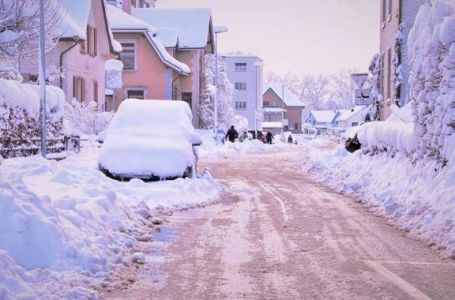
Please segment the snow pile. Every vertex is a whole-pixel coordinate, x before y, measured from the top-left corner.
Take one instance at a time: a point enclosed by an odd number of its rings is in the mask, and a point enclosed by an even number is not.
[[[444,165],[453,153],[451,143],[446,141],[451,139],[455,132],[455,6],[455,2],[448,0],[435,0],[421,6],[414,25],[409,35],[408,43],[412,65],[410,80],[410,99],[412,100],[415,117],[417,139],[417,158],[432,157]]]
[[[40,99],[38,85],[22,84],[16,81],[0,79],[0,156],[7,157],[26,156],[37,152],[40,147],[39,141],[40,141],[41,126],[39,121]],[[64,95],[62,90],[53,86],[46,86],[46,99],[48,140],[54,144],[54,140],[60,139],[63,133],[63,119]],[[63,145],[55,143],[55,147],[48,145],[49,152],[59,152]]]
[[[281,141],[279,136],[275,136],[274,144],[270,145],[269,144],[265,144],[261,141],[253,139],[251,140],[247,139],[242,142],[236,141],[235,143],[227,142],[223,144],[217,145],[214,136],[213,130],[197,130],[203,141],[202,145],[198,148],[199,156],[202,157],[208,157],[212,158],[229,157],[251,153],[259,153],[269,151],[276,151],[285,148],[287,149],[294,146]]]
[[[127,99],[122,102],[109,128],[100,153],[99,162],[100,166],[113,174],[125,176],[127,175],[146,176],[152,175],[162,177],[182,176],[188,167],[192,167],[194,163],[194,154],[192,148],[192,138],[195,133],[192,123],[192,115],[189,105],[182,101],[152,100],[145,100]]]
[[[374,155],[364,155],[361,150],[349,155],[342,145],[334,149],[322,144],[320,140],[313,140],[306,151],[308,158],[303,164],[299,162],[302,169],[310,174],[313,178],[349,195],[356,197],[369,206],[375,211],[388,217],[392,223],[399,225],[412,235],[427,240],[429,245],[436,245],[438,249],[446,251],[449,256],[455,257],[455,164],[436,172],[437,166],[436,161],[418,161],[414,163],[402,152],[396,152],[395,156],[391,157],[388,152],[381,152]]]
[[[135,252],[136,240],[151,232],[144,225],[145,219],[160,212],[164,212],[207,204],[216,200],[220,191],[219,187],[207,172],[198,180],[181,179],[167,182],[145,183],[139,180],[123,183],[109,179],[97,170],[97,146],[77,156],[71,156],[62,162],[47,161],[39,157],[18,158],[4,160],[0,166],[0,264],[2,270],[0,274],[0,299],[30,298],[47,299],[95,299],[96,293],[89,287],[100,284],[112,267],[118,264],[131,262],[130,256]]]

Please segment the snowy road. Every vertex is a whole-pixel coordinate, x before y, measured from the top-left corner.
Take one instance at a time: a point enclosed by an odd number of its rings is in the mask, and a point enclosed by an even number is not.
[[[242,158],[210,160],[201,163],[226,187],[222,203],[202,208],[175,213],[162,228],[162,232],[156,235],[154,242],[143,246],[149,249],[146,259],[147,263],[137,269],[131,268],[124,271],[118,288],[105,289],[103,297],[110,299],[455,299],[455,265],[453,261],[441,259],[437,254],[419,242],[406,237],[404,233],[386,224],[383,218],[371,215],[365,208],[353,200],[313,182],[292,167],[285,159],[299,153],[288,152],[277,154],[257,154]]]

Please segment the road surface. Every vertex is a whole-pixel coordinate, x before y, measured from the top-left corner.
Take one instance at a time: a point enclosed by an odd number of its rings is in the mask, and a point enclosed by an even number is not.
[[[208,169],[226,187],[221,204],[180,212],[170,216],[160,232],[156,234],[154,242],[147,245],[146,265],[127,268],[102,292],[105,299],[455,299],[455,265],[453,261],[444,259],[421,242],[408,238],[406,234],[387,224],[383,218],[370,214],[367,209],[352,199],[314,182],[293,167],[286,158],[303,154],[296,152],[253,155],[243,157],[202,161],[202,167]]]

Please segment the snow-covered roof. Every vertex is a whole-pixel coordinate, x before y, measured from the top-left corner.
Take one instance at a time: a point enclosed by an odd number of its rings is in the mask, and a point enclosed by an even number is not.
[[[284,112],[287,110],[277,107],[264,107],[263,110],[264,112],[269,113],[279,113]]]
[[[153,26],[160,28],[174,28],[178,33],[178,48],[206,48],[209,41],[209,37],[212,33],[211,13],[210,9],[201,8],[199,9],[167,9],[145,8],[132,8],[132,15],[139,18]]]
[[[157,28],[157,37],[166,48],[173,48],[177,46],[178,42],[178,32],[176,29],[170,28]]]
[[[265,84],[264,87],[264,94],[270,89],[279,97],[281,98],[286,105],[286,106],[293,107],[304,107],[304,104],[300,101],[298,96],[292,92],[289,88],[280,83],[272,83],[270,84]]]
[[[65,13],[59,28],[60,33],[62,38],[71,38],[77,37],[82,40],[86,40],[86,35],[88,22],[88,18],[90,13],[92,1],[90,0],[80,0],[76,1],[72,0],[61,0],[62,5],[65,11]],[[108,18],[106,12],[107,9],[104,1],[102,1],[102,7],[103,13],[106,18],[105,23],[108,34],[109,45],[112,52],[120,53],[122,49],[119,43],[113,39],[113,36],[110,27]]]
[[[282,128],[282,122],[262,122],[263,129],[264,128]]]
[[[177,60],[168,53],[164,46],[155,34],[156,29],[145,22],[137,18],[126,13],[122,10],[109,4],[107,8],[108,16],[109,21],[110,19],[112,31],[117,32],[142,32],[151,46],[156,52],[161,60],[164,64],[182,74],[188,75],[192,72],[187,65]]]
[[[362,112],[363,108],[362,106],[357,106],[351,109],[345,109],[339,110],[340,115],[337,119],[337,121],[346,121],[349,119]]]
[[[337,114],[337,111],[331,110],[314,110],[310,112],[318,123],[332,123],[335,118]]]

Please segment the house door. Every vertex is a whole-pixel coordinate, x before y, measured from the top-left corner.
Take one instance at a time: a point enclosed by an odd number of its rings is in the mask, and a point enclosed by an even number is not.
[[[192,93],[190,92],[183,92],[182,95],[182,101],[184,101],[189,104],[189,105],[192,110]]]

